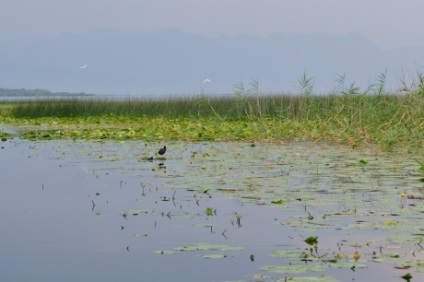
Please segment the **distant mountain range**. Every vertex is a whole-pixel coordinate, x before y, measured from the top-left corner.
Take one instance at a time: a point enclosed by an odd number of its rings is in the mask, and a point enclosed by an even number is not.
[[[424,47],[412,47],[389,50],[382,50],[357,34],[338,36],[319,34],[302,35],[276,34],[265,38],[246,35],[231,37],[208,38],[171,29],[158,32],[142,34],[131,34],[108,30],[101,30],[85,34],[64,34],[50,38],[24,39],[12,41],[2,41],[0,45],[0,88],[30,88],[47,89],[52,91],[120,95],[188,95],[204,92],[208,94],[216,93],[227,94],[232,93],[234,84],[241,82],[247,85],[254,80],[258,80],[261,92],[297,92],[299,87],[298,78],[304,73],[313,78],[314,92],[329,92],[336,86],[335,77],[345,74],[347,84],[354,82],[357,86],[364,87],[368,86],[387,70],[387,83],[389,88],[397,88],[404,72],[407,79],[411,79],[415,71],[422,69],[424,58]]]

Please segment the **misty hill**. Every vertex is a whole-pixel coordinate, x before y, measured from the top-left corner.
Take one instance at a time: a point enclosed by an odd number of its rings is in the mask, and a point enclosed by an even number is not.
[[[406,48],[391,50],[383,50],[356,34],[341,36],[333,36],[320,34],[302,35],[275,34],[266,38],[251,36],[221,37],[212,39],[175,30],[167,30],[159,32],[142,34],[132,34],[106,30],[83,34],[64,34],[55,37],[40,39],[29,39],[4,42],[0,45],[0,88],[39,88],[62,92],[81,92],[101,94],[159,95],[200,93],[202,89],[207,93],[232,93],[234,83],[243,81],[246,85],[253,79],[258,79],[261,91],[295,91],[298,86],[297,79],[305,72],[314,79],[315,92],[329,91],[337,85],[334,81],[338,74],[346,74],[346,83],[354,82],[360,86],[367,86],[388,69],[388,84],[398,82],[403,70],[408,76],[423,64],[424,48]],[[210,79],[211,83],[201,83],[206,78]]]

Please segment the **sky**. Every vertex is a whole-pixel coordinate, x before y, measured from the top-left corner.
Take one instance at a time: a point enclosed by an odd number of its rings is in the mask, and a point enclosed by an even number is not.
[[[274,33],[302,34],[319,33],[338,35],[357,33],[384,49],[408,46],[424,46],[424,38],[422,34],[424,4],[424,0],[256,0],[78,0],[0,0],[0,39],[15,39],[33,37],[49,37],[64,33],[86,33],[101,29],[110,29],[133,33],[143,33],[175,28],[185,32],[212,37],[246,34],[266,37]]]

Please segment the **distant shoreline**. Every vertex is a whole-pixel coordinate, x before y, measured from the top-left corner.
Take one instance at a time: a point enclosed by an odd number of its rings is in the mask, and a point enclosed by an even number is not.
[[[86,93],[82,92],[78,93],[70,92],[55,92],[43,89],[23,89],[25,88],[18,89],[0,88],[0,97],[35,97],[90,97],[97,96],[94,94]]]

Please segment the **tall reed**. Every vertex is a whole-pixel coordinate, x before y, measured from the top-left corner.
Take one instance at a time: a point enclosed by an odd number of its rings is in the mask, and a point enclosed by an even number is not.
[[[258,80],[252,81],[246,89],[242,82],[234,85],[234,95],[214,97],[201,95],[195,97],[173,98],[158,101],[138,99],[117,100],[103,99],[74,99],[38,100],[1,103],[0,114],[19,119],[31,119],[51,117],[60,118],[99,117],[103,116],[136,117],[173,119],[178,118],[215,119],[228,122],[232,120],[252,122],[263,129],[270,136],[282,136],[282,132],[275,134],[275,130],[283,128],[293,136],[306,136],[315,140],[338,140],[351,143],[377,143],[388,148],[395,144],[413,143],[415,147],[424,149],[424,76],[419,74],[415,82],[398,94],[386,94],[385,89],[385,75],[383,72],[375,83],[362,92],[353,82],[346,87],[344,75],[338,77],[339,86],[329,95],[323,96],[312,95],[312,79],[305,74],[299,79],[302,93],[296,96],[286,95],[267,95],[260,92]]]

